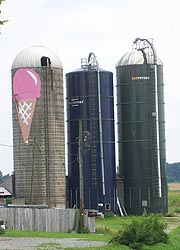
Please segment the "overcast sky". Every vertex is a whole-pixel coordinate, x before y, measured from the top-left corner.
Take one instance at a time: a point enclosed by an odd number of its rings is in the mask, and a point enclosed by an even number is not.
[[[179,95],[180,91],[180,86],[178,74],[179,70],[179,48],[180,44],[179,25],[180,21],[179,8],[179,0],[166,1],[162,0],[153,0],[149,1],[139,0],[93,0],[89,1],[81,0],[6,0],[1,6],[2,12],[0,20],[5,19],[10,21],[1,27],[0,44],[0,131],[0,169],[4,174],[13,172],[13,155],[12,142],[11,79],[11,66],[14,59],[19,52],[24,49],[36,45],[40,45],[45,46],[53,50],[60,58],[63,64],[64,74],[79,67],[81,58],[87,57],[90,51],[95,53],[99,62],[100,67],[114,72],[114,83],[116,80],[115,67],[117,62],[127,51],[131,51],[134,39],[138,37],[143,38],[152,39],[158,56],[163,62],[164,68],[166,131],[167,162],[171,163],[180,161],[179,147],[180,145],[180,99]]]

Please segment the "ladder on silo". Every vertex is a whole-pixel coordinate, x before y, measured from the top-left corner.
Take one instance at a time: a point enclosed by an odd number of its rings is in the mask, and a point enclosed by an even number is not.
[[[97,188],[97,163],[96,144],[96,138],[97,134],[96,132],[97,128],[96,127],[95,110],[96,106],[95,108],[96,94],[95,96],[96,90],[96,81],[97,83],[96,76],[96,71],[92,71],[94,70],[90,71],[89,72],[89,101],[90,119],[90,123],[91,141],[91,168],[92,182],[92,186],[93,188]]]
[[[157,138],[157,131],[156,118],[157,120],[156,114],[157,116],[156,109],[156,104],[155,102],[156,98],[155,82],[154,65],[150,65],[151,69],[149,73],[150,77],[150,83],[151,81],[150,88],[151,88],[150,90],[151,96],[150,94],[151,112],[151,147],[152,165],[152,193],[153,197],[159,197],[159,183],[158,164],[158,157]]]

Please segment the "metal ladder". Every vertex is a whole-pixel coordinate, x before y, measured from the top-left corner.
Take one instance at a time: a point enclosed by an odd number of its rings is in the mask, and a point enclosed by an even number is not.
[[[96,98],[95,94],[96,86],[96,71],[89,71],[89,97],[90,123],[91,142],[91,166],[92,182],[92,186],[93,188],[97,188],[97,163],[96,144],[96,138],[97,132],[96,134],[97,127],[96,129],[95,111],[95,102]]]
[[[158,197],[159,195],[159,188],[158,163],[157,140],[157,136],[156,115],[155,92],[155,82],[154,69],[152,66],[154,65],[151,65],[152,69],[151,67],[150,74],[151,84],[150,89],[151,87],[151,96],[150,94],[151,101],[150,99],[151,105],[151,148],[152,166],[152,191],[153,197]]]

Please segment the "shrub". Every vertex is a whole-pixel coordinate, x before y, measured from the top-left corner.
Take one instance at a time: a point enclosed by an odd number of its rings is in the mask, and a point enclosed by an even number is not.
[[[149,245],[153,245],[161,242],[163,243],[167,243],[168,241],[168,237],[166,233],[165,234],[166,224],[161,221],[160,221],[158,217],[154,215],[149,215],[151,216],[143,217],[145,216],[139,217],[134,217],[132,220],[131,224],[127,225],[124,231],[120,232],[114,237],[111,239],[110,243],[114,243],[112,244],[117,245],[121,244],[129,246],[134,249],[141,249],[142,245],[144,244]]]
[[[0,235],[4,234],[5,233],[5,229],[4,228],[0,226]]]
[[[108,211],[104,213],[104,218],[113,218],[115,216],[113,212],[112,211]]]
[[[6,205],[11,204],[12,204],[12,199],[13,198],[9,197],[7,198],[6,199]]]
[[[78,233],[87,234],[91,233],[90,232],[89,228],[88,227],[84,227],[82,228],[77,230]]]

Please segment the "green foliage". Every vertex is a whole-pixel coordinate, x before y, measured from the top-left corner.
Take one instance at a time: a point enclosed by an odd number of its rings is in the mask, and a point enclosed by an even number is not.
[[[180,208],[175,208],[174,211],[174,213],[180,213]]]
[[[4,234],[5,233],[5,229],[4,228],[0,226],[0,235]]]
[[[45,238],[71,238],[69,239],[73,238],[89,240],[93,240],[98,241],[108,242],[109,241],[111,237],[106,236],[106,238],[104,235],[90,234],[92,233],[85,234],[71,233],[53,232],[47,232],[29,231],[15,230],[11,230],[7,229],[6,232],[6,237],[29,237],[34,238],[32,237]]]
[[[179,213],[180,211],[180,191],[172,192],[171,190],[168,194],[168,209],[169,213]]]
[[[37,248],[37,250],[63,250],[62,245],[58,243],[44,243],[40,244]]]
[[[0,172],[0,182],[1,182],[9,176],[9,174],[8,174],[4,176],[3,175],[1,169]]]
[[[166,164],[167,170],[168,182],[180,182],[180,162],[176,163],[168,164]]]
[[[171,246],[171,250],[176,249],[180,249],[179,243],[180,235],[180,226],[178,227],[174,230],[173,229],[170,233],[170,243],[172,247]],[[176,245],[177,248],[175,248]]]
[[[123,231],[121,231],[115,236],[111,239],[110,243],[112,243],[115,245],[125,245],[129,246],[134,249],[141,249],[143,244],[149,245],[153,245],[161,242],[163,243],[167,243],[168,241],[168,237],[166,233],[165,234],[166,224],[161,221],[160,221],[158,217],[154,215],[149,215],[151,216],[143,217],[145,216],[139,217],[134,217],[132,220],[131,224],[127,225]]]
[[[112,211],[108,211],[104,213],[104,218],[113,218],[115,216],[113,212]]]
[[[6,205],[11,204],[12,204],[12,197],[8,197],[7,199],[6,197]]]
[[[82,229],[78,229],[78,233],[83,234],[87,234],[91,232],[89,230],[88,227],[83,227]]]
[[[96,228],[96,233],[99,234],[112,234],[112,231],[105,225],[104,227],[100,227]]]
[[[167,179],[168,183],[175,183],[175,181],[174,177],[170,176],[167,176]]]
[[[119,229],[122,231],[129,225],[130,225],[134,217],[132,216],[120,217],[116,217],[101,220],[103,219],[96,218],[96,227],[101,228],[105,228],[106,233],[100,234],[96,234],[101,232],[99,231],[94,234],[83,234],[71,233],[45,232],[14,230],[10,230],[6,229],[6,237],[38,237],[51,238],[49,241],[53,242],[52,238],[76,238],[85,240],[90,241],[98,241],[109,242],[113,235],[117,234]],[[175,229],[174,229],[168,233],[169,239],[169,243],[167,244],[159,243],[155,245],[143,245],[142,250],[180,250],[179,244],[180,234],[180,227]],[[69,247],[64,249],[68,250],[80,250],[78,249],[85,250],[85,249],[92,250],[132,250],[132,247],[123,245],[117,245],[107,244],[103,246],[89,247],[82,247],[80,248],[76,247],[71,248]],[[161,221],[164,221],[171,225],[180,223],[180,217],[169,218],[165,217],[161,217],[157,218]],[[48,250],[52,249],[49,246]],[[147,218],[149,217],[144,217]],[[40,250],[42,249],[37,249]]]
[[[121,246],[119,249],[119,246],[113,246],[115,245],[107,244],[109,245],[94,247],[80,247],[82,248],[76,247],[72,247],[74,248],[68,247],[64,249],[66,250],[129,250],[129,247],[125,246]]]

